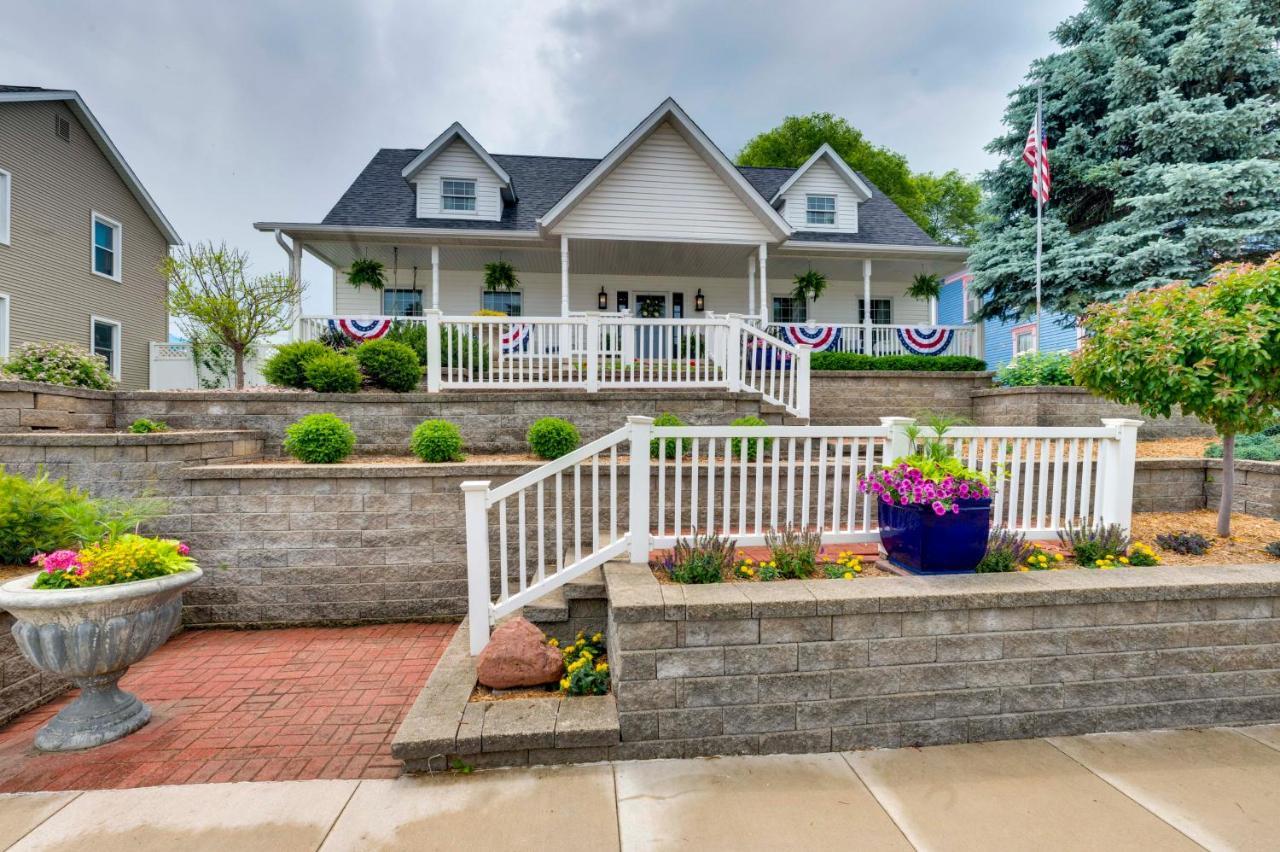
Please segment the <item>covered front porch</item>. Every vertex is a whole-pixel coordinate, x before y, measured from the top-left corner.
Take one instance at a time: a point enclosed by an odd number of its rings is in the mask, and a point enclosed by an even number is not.
[[[298,332],[309,337],[332,325],[331,320],[415,317],[435,309],[447,317],[469,317],[484,310],[529,320],[593,316],[669,321],[712,320],[732,315],[791,344],[807,344],[817,351],[844,351],[876,355],[937,354],[981,356],[978,326],[938,326],[936,304],[907,296],[912,277],[922,273],[944,276],[961,268],[966,251],[950,247],[883,246],[787,241],[779,244],[685,242],[543,236],[519,233],[420,233],[424,229],[353,229],[315,226],[287,231],[282,243],[296,257],[307,250],[332,269],[333,314],[304,318]],[[350,286],[345,275],[353,260],[375,259],[385,266],[386,285],[381,291]],[[515,268],[519,283],[511,289],[488,290],[484,283],[485,264],[505,260]],[[813,269],[827,279],[826,291],[817,300],[793,297],[795,275]]]

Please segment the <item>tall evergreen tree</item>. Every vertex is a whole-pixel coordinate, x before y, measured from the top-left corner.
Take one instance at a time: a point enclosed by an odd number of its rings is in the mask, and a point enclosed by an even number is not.
[[[1229,260],[1259,260],[1280,248],[1280,6],[1273,0],[1086,0],[1085,10],[1061,24],[1053,35],[1064,50],[1034,62],[1027,83],[1012,92],[1005,114],[1006,131],[987,148],[1003,157],[1000,166],[983,176],[986,196],[979,241],[971,260],[978,287],[988,294],[988,315],[1026,315],[1034,301],[1035,204],[1029,193],[1030,174],[1020,155],[1035,110],[1038,82],[1043,88],[1054,188],[1044,218],[1044,299],[1047,307],[1076,313],[1089,302],[1179,279],[1202,280],[1214,265]]]

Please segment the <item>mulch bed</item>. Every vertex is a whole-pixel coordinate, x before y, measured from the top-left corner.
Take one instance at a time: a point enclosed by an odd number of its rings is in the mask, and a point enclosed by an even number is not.
[[[1167,438],[1150,441],[1139,441],[1137,445],[1137,458],[1203,458],[1206,447],[1217,442],[1217,438],[1207,437],[1186,437],[1182,438]]]
[[[1175,513],[1134,513],[1132,531],[1133,539],[1152,545],[1165,565],[1207,565],[1276,563],[1280,559],[1265,552],[1262,547],[1272,542],[1280,541],[1280,521],[1244,514],[1233,514],[1231,518],[1231,537],[1223,540],[1216,535],[1217,512],[1212,509]],[[1212,543],[1208,552],[1201,556],[1175,554],[1156,545],[1156,536],[1161,533],[1191,532],[1203,534]]]

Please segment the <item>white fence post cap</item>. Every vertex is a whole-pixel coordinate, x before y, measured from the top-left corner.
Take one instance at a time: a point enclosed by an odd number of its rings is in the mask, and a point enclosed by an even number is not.
[[[460,486],[461,490],[465,492],[486,491],[489,489],[490,481],[476,481],[464,481]]]
[[[1129,427],[1127,426],[1139,427],[1143,425],[1146,421],[1128,418],[1102,418],[1101,421],[1105,426],[1114,427]]]
[[[886,417],[880,417],[880,422],[882,426],[890,427],[894,426],[903,425],[903,426],[912,424],[916,422],[915,418],[898,416],[890,416]]]
[[[642,424],[649,425],[654,422],[654,418],[640,415],[629,415],[627,418],[627,422],[631,424],[638,425]]]

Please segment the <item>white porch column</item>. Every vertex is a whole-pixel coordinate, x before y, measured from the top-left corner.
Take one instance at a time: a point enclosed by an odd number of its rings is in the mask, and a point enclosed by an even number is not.
[[[767,292],[767,259],[768,253],[767,244],[761,243],[758,250],[759,272],[760,314],[763,325],[767,327],[771,322],[771,308]]]
[[[569,317],[569,241],[567,235],[562,235],[560,245],[561,269],[561,317]]]
[[[747,316],[755,318],[757,316],[755,304],[756,293],[755,270],[755,259],[749,256],[747,260],[748,280],[748,303]]]
[[[863,351],[867,354],[872,354],[871,298],[871,259],[863,259]]]
[[[433,310],[440,310],[440,279],[439,256],[439,247],[432,245],[431,250],[432,280],[432,299],[431,306]]]
[[[938,323],[938,299],[935,297],[931,297],[929,301],[930,315],[930,324],[935,327]]]

